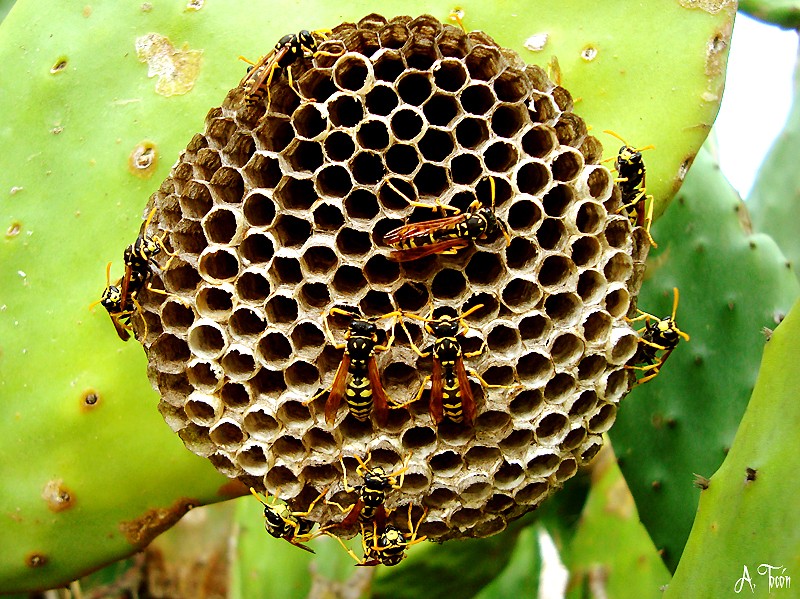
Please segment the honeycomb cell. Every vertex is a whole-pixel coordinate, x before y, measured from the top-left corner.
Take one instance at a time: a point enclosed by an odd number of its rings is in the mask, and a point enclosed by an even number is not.
[[[251,231],[242,241],[239,247],[239,251],[246,265],[268,263],[274,255],[274,244],[273,240],[269,235],[255,231]],[[290,216],[282,216],[280,220],[286,223],[298,223],[295,227],[300,228],[304,226],[304,221],[299,221]],[[293,239],[289,236],[297,235],[296,230],[291,229],[283,231],[283,239]],[[294,219],[294,221],[286,219]]]
[[[201,219],[211,208],[213,204],[213,200],[208,186],[198,181],[190,181],[184,188],[179,200],[183,216],[188,219]]]
[[[392,172],[401,175],[410,175],[416,171],[420,165],[420,157],[416,148],[410,145],[402,144],[395,144],[386,152],[385,161],[387,169]]]
[[[423,137],[419,140],[419,149],[424,159],[433,162],[442,162],[448,159],[455,149],[451,135],[447,132],[439,129],[429,128]]]
[[[457,184],[474,185],[477,180],[483,175],[484,170],[480,160],[477,154],[469,153],[460,153],[452,158],[450,162],[450,170],[453,182]]]
[[[208,286],[204,285],[197,293],[197,297],[196,306],[199,313],[204,316],[214,319],[225,319],[233,306],[233,288],[228,285],[214,286]]]
[[[516,183],[520,192],[534,196],[540,194],[550,182],[552,176],[545,163],[536,161],[529,161],[518,165],[515,174]]]
[[[325,155],[331,162],[342,162],[350,159],[353,155],[356,149],[356,145],[352,136],[348,133],[344,131],[332,131],[326,138],[324,142],[324,149]]]
[[[448,127],[461,113],[460,107],[456,98],[448,94],[436,94],[429,99],[423,106],[423,112],[429,124],[436,126]]]
[[[336,269],[339,263],[339,259],[334,248],[327,245],[315,245],[306,248],[301,258],[300,263],[305,276],[324,276]]]
[[[382,151],[388,147],[390,140],[389,131],[385,122],[382,120],[368,120],[361,124],[358,130],[356,138],[360,147],[367,150]]]
[[[193,324],[195,317],[193,310],[189,306],[174,300],[168,300],[163,306],[161,310],[161,317],[164,330],[168,332],[183,333]]]
[[[391,86],[378,84],[369,91],[365,97],[365,105],[370,115],[379,116],[387,116],[399,105],[399,99],[396,92]]]
[[[275,156],[267,155],[257,152],[252,157],[243,170],[243,177],[247,187],[254,188],[274,188],[280,180],[282,174],[278,158]]]
[[[211,211],[203,218],[202,223],[203,231],[207,239],[213,243],[218,244],[231,244],[238,240],[237,238],[241,236],[242,224],[241,213],[224,207],[220,207]]]
[[[359,98],[345,94],[338,94],[328,101],[329,111],[329,118],[333,127],[350,128],[355,127],[364,118],[364,106]]]
[[[420,106],[432,95],[432,86],[428,74],[423,72],[407,72],[398,78],[396,85],[396,90],[401,101],[409,105],[416,106]]]
[[[465,118],[460,121],[456,127],[456,140],[463,148],[472,149],[476,149],[489,139],[490,136],[488,127],[484,120],[476,118]]]
[[[235,288],[237,296],[241,301],[251,303],[262,304],[270,294],[271,288],[268,280],[263,273],[257,270],[249,270],[242,273],[236,282]],[[229,306],[226,310],[230,310]]]
[[[333,81],[337,88],[345,92],[351,92],[355,94],[362,94],[371,88],[375,78],[373,67],[371,62],[364,56],[354,53],[346,53],[338,58],[333,68]]]
[[[424,114],[418,110],[405,105],[402,109],[397,111],[392,114],[390,122],[391,132],[396,139],[403,141],[415,141],[421,137],[427,129]]]
[[[141,216],[151,217],[146,234],[159,237],[175,256],[157,255],[151,288],[140,293],[132,324],[148,355],[150,378],[161,394],[160,412],[189,450],[207,458],[219,470],[302,511],[327,487],[326,499],[352,505],[355,494],[343,492],[340,456],[344,456],[350,485],[361,484],[356,456],[394,471],[408,465],[402,487],[387,492],[388,520],[405,530],[409,505],[415,523],[429,508],[418,534],[437,540],[494,534],[543,501],[595,455],[636,375],[625,367],[639,348],[639,337],[625,317],[636,303],[649,244],[645,231],[619,212],[622,197],[611,171],[602,162],[602,146],[573,111],[572,94],[482,32],[469,32],[427,16],[386,18],[374,14],[317,35],[321,52],[300,57],[292,65],[293,84],[283,73],[272,78],[269,92],[247,107],[240,86],[207,115],[204,133],[195,135]],[[332,425],[324,419],[328,390],[341,363],[351,317],[332,308],[369,317],[376,325],[374,364],[390,402],[419,401],[390,411],[385,424],[356,420],[342,404]],[[467,313],[456,335],[477,409],[473,425],[433,421],[430,411],[434,357],[430,318]],[[390,252],[383,236],[403,225],[437,230],[453,251],[410,260]],[[475,204],[492,209],[504,231],[457,243],[447,227],[472,221]],[[310,518],[323,527],[344,517],[334,506],[320,501]],[[355,527],[328,532],[347,536],[358,532]]]
[[[320,112],[319,107],[314,104],[306,104],[300,106],[296,112],[292,121],[292,125],[300,138],[305,138],[309,140],[314,140],[327,131],[328,126],[328,122],[324,115]]]
[[[205,392],[213,392],[220,386],[224,373],[220,365],[215,362],[196,360],[189,364],[187,371],[188,382],[195,388]]]

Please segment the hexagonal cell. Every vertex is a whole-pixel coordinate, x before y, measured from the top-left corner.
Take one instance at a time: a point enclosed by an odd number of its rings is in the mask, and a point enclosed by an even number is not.
[[[356,53],[346,53],[338,58],[333,68],[333,81],[337,88],[343,91],[358,94],[363,93],[369,89],[374,81],[375,77],[372,64],[366,57]]]
[[[490,134],[486,122],[482,119],[468,117],[461,119],[456,128],[456,140],[463,148],[476,149],[489,139]]]
[[[356,137],[359,146],[364,149],[379,151],[385,150],[388,147],[390,140],[389,132],[386,123],[382,120],[368,120],[362,123],[358,129]]]
[[[454,141],[450,133],[441,129],[429,128],[418,144],[419,149],[424,159],[433,162],[442,162],[448,159],[455,149]]]
[[[454,119],[462,114],[460,106],[456,98],[452,95],[439,93],[434,95],[426,101],[423,107],[423,112],[430,125],[445,127],[450,126]]]
[[[282,155],[290,172],[296,172],[300,173],[305,172],[309,173],[313,172],[324,163],[322,148],[319,142],[313,141],[294,139],[284,151]]]
[[[391,86],[385,85],[377,84],[365,95],[365,102],[367,110],[371,115],[380,116],[388,116],[398,105],[400,100],[395,90]]]

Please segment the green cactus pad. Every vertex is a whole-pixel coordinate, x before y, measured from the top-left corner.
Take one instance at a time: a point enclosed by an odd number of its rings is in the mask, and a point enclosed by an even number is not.
[[[796,0],[739,0],[739,9],[754,18],[765,22],[774,24],[787,29],[797,29],[800,25],[800,3]]]
[[[102,308],[87,310],[105,286],[105,264],[113,260],[112,279],[122,275],[122,251],[135,237],[147,198],[166,175],[170,165],[201,125],[205,114],[243,77],[245,67],[237,55],[259,56],[287,31],[331,26],[378,9],[388,14],[429,12],[446,19],[453,5],[428,2],[352,2],[344,6],[323,2],[286,2],[255,7],[244,0],[198,5],[161,1],[122,4],[107,0],[81,5],[19,0],[0,25],[0,55],[5,83],[0,105],[5,125],[0,131],[4,151],[0,160],[1,224],[4,236],[0,244],[0,361],[0,386],[7,415],[0,465],[6,481],[0,507],[11,518],[1,532],[0,592],[55,586],[136,550],[190,507],[225,497],[224,480],[209,465],[185,452],[155,411],[157,399],[146,381],[144,357],[134,343],[122,344]],[[597,2],[545,3],[536,8],[522,0],[495,7],[480,1],[464,5],[466,26],[490,31],[498,41],[543,64],[558,56],[563,82],[581,101],[577,110],[599,129],[612,128],[635,144],[656,143],[648,185],[660,202],[667,199],[706,133],[718,106],[732,16],[730,8],[715,13],[666,0],[615,13]],[[548,31],[548,43],[538,52],[523,50],[526,39]],[[599,50],[589,61],[580,57],[589,45]]]
[[[593,482],[590,494],[574,539],[570,545],[569,558],[566,562],[571,574],[570,599],[598,596],[595,589],[602,588],[608,596],[618,599],[657,599],[661,597],[660,588],[669,582],[670,575],[657,553],[649,536],[639,519],[634,501],[616,464],[613,453],[604,449],[593,466],[592,476]]]
[[[800,217],[800,174],[795,167],[798,145],[800,141],[800,65],[797,65],[794,77],[794,102],[785,126],[765,158],[762,166],[759,171],[748,202],[755,230],[771,235],[794,265],[800,263],[800,238],[797,234],[797,224]]]
[[[780,326],[775,330],[765,348],[757,383],[729,453],[719,470],[711,477],[708,488],[701,495],[697,516],[682,558],[665,598],[709,597],[733,597],[737,592],[756,597],[796,597],[797,574],[800,570],[800,530],[797,526],[797,498],[800,493],[797,472],[800,462],[797,450],[797,427],[800,420],[800,387],[797,376],[797,356],[800,351],[800,302],[798,302]],[[793,577],[790,589],[778,577]],[[770,589],[770,575],[776,579]],[[771,571],[762,565],[775,567]]]
[[[632,391],[621,406],[616,425],[610,432],[624,475],[636,501],[640,516],[671,570],[675,568],[691,528],[700,490],[692,486],[693,473],[708,476],[721,464],[730,445],[756,379],[759,356],[765,340],[762,327],[775,327],[800,292],[800,286],[785,258],[769,236],[748,233],[745,206],[720,172],[707,151],[702,151],[674,204],[652,232],[661,241],[657,255],[651,257],[650,279],[643,284],[638,307],[660,317],[668,316],[672,307],[672,287],[680,288],[680,304],[677,311],[677,325],[691,336],[691,342],[681,341],[657,378]]]

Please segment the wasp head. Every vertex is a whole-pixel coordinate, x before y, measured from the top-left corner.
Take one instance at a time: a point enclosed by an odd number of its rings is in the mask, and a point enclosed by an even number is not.
[[[349,336],[354,336],[376,338],[377,336],[377,329],[376,325],[368,320],[360,318],[354,318],[350,324],[348,332]]]
[[[316,40],[311,33],[307,30],[301,30],[298,35],[299,45],[303,48],[305,48],[314,53],[317,49],[317,44]]]
[[[426,329],[431,333],[438,338],[450,337],[454,337],[458,334],[460,326],[458,319],[448,316],[443,316],[436,320],[426,325]]]
[[[99,303],[110,313],[116,313],[122,311],[121,302],[121,291],[119,287],[114,285],[108,285],[104,290]]]

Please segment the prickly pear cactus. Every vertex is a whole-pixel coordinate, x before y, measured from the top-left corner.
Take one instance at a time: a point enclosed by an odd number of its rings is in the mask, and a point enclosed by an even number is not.
[[[699,490],[692,485],[694,473],[709,476],[718,467],[730,447],[758,371],[759,354],[764,343],[763,327],[774,327],[787,312],[800,291],[795,275],[773,240],[765,235],[749,233],[745,206],[727,182],[708,152],[703,151],[670,209],[652,230],[659,243],[658,253],[651,257],[650,279],[644,283],[638,307],[663,318],[671,312],[674,286],[680,289],[680,303],[677,310],[677,324],[692,337],[688,343],[682,340],[657,378],[633,391],[622,405],[617,423],[610,433],[624,474],[635,499],[642,519],[670,569],[675,569],[693,521]]]
[[[800,302],[796,302],[786,319],[772,332],[764,351],[757,383],[730,450],[723,464],[710,479],[701,494],[697,516],[682,558],[665,598],[734,596],[739,593],[753,596],[788,597],[796,595],[796,578],[800,565],[800,529],[795,525],[797,517],[796,502],[800,489],[796,473],[800,463],[797,450],[797,426],[800,421],[800,387],[797,376],[797,356],[800,351]]]
[[[191,506],[236,493],[206,464],[185,452],[154,411],[157,399],[146,382],[144,358],[132,343],[122,345],[102,310],[86,311],[105,285],[104,266],[111,259],[114,278],[120,275],[122,250],[134,238],[146,200],[192,135],[200,128],[204,114],[240,80],[244,67],[237,55],[259,56],[286,31],[322,27],[377,10],[387,13],[433,13],[444,21],[453,6],[428,2],[353,2],[344,7],[322,2],[283,2],[278,20],[273,3],[258,7],[241,0],[219,3],[157,1],[124,5],[106,0],[82,6],[19,0],[0,26],[0,60],[4,66],[0,108],[6,123],[0,133],[6,151],[0,157],[3,241],[0,247],[0,335],[2,342],[0,389],[9,418],[0,465],[7,484],[0,500],[0,512],[14,515],[9,526],[0,527],[0,569],[0,592],[60,585],[88,570],[136,550]],[[714,13],[692,4],[662,0],[633,8],[601,6],[598,2],[504,3],[500,9],[481,2],[464,4],[466,27],[491,31],[499,43],[519,50],[525,59],[546,66],[557,56],[563,81],[580,100],[575,110],[598,129],[611,128],[635,144],[655,143],[648,186],[662,203],[675,191],[718,107],[732,16],[729,7]],[[660,101],[673,107],[665,116]],[[575,14],[583,24],[576,33]]]

